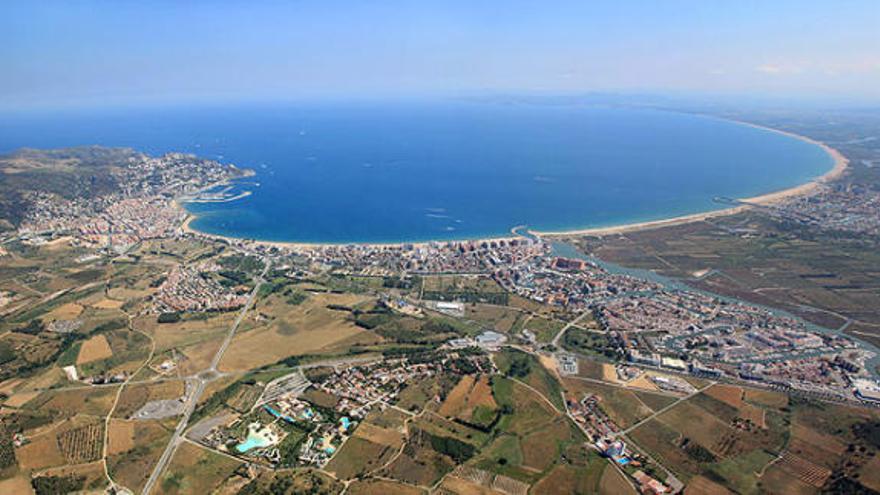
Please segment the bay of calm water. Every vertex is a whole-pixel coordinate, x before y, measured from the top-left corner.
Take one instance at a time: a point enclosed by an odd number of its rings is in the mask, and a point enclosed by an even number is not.
[[[190,204],[186,207],[199,217],[191,226],[207,233],[263,240],[336,243],[353,242],[384,242],[474,238],[505,235],[517,224],[548,231],[615,225],[664,218],[722,208],[713,197],[747,197],[791,187],[821,175],[833,167],[833,159],[817,146],[772,132],[712,118],[658,111],[598,107],[446,102],[262,105],[20,113],[0,115],[0,151],[8,152],[20,147],[57,147],[94,144],[130,147],[153,154],[180,150],[254,169],[258,174],[236,185],[236,191],[252,191],[251,196],[231,202]]]

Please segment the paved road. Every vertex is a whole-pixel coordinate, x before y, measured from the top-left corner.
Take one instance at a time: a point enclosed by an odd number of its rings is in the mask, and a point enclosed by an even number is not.
[[[142,492],[145,495],[149,494],[158,480],[179,445],[182,441],[184,432],[191,416],[204,390],[208,380],[198,374],[189,379],[195,381],[195,389],[185,404],[183,415],[162,455],[153,470]],[[270,268],[271,262],[267,261],[264,270],[260,275],[245,305],[231,326],[223,343],[212,360],[210,368],[206,370],[216,374],[216,368],[230,344],[238,327],[253,304],[260,288],[264,281],[264,277]]]

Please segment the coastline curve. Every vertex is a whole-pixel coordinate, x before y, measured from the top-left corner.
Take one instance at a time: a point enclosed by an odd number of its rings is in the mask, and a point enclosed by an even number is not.
[[[379,248],[398,248],[402,246],[423,246],[433,243],[505,240],[521,237],[515,230],[525,229],[530,234],[538,237],[561,238],[576,236],[605,236],[686,224],[736,214],[757,206],[769,206],[793,197],[809,195],[822,185],[836,180],[846,172],[850,162],[840,151],[821,141],[792,132],[745,121],[725,118],[706,114],[698,115],[785,136],[819,147],[833,160],[833,167],[824,174],[807,182],[756,196],[735,199],[739,205],[730,207],[653,220],[598,227],[577,228],[553,231],[529,230],[524,224],[511,228],[511,236],[481,236],[457,239],[432,239],[407,242],[321,242],[273,241],[231,236],[207,232],[195,228],[192,223],[200,217],[184,208],[185,201],[176,202],[186,211],[187,215],[182,227],[185,232],[202,237],[281,248],[298,249],[314,249],[338,246],[354,245]]]

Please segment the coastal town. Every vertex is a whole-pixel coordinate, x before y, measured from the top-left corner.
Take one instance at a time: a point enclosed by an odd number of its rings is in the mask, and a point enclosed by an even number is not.
[[[14,335],[50,334],[52,343],[70,338],[77,354],[60,360],[66,386],[160,389],[124,407],[126,422],[177,421],[153,468],[139,482],[146,492],[166,479],[182,443],[242,464],[226,481],[245,485],[287,469],[310,470],[348,487],[364,479],[389,479],[433,488],[468,483],[506,494],[540,493],[545,479],[505,466],[511,453],[497,454],[492,435],[510,436],[509,426],[537,414],[553,421],[568,421],[578,432],[573,441],[627,486],[642,493],[679,493],[687,486],[686,472],[644,435],[655,420],[701,399],[708,410],[727,419],[718,428],[729,433],[717,444],[683,435],[668,443],[674,451],[708,464],[738,453],[737,438],[763,438],[773,426],[767,414],[724,394],[778,394],[831,404],[874,407],[880,403],[876,348],[852,335],[816,325],[784,311],[717,294],[646,271],[632,270],[600,260],[558,236],[543,236],[518,227],[507,238],[391,244],[312,245],[276,243],[217,237],[188,228],[189,215],[181,205],[190,200],[227,198],[235,180],[250,172],[177,153],[155,158],[135,154],[117,174],[118,187],[94,201],[33,193],[23,222],[4,244],[14,249],[75,249],[72,271],[90,267],[150,267],[125,279],[138,288],[125,293],[109,282],[86,302],[67,295],[93,290],[86,284],[42,296],[51,310],[35,324],[11,327]],[[754,208],[778,220],[872,236],[871,196],[825,184],[809,194]],[[40,278],[20,278],[3,295],[1,311],[18,318],[33,296],[25,291]],[[180,342],[136,366],[117,364],[148,341],[125,335],[127,327],[156,341]],[[329,324],[334,333],[319,337],[327,342],[301,352],[287,334],[313,346],[309,331]],[[608,386],[634,395],[640,415],[629,418]],[[123,323],[93,325],[91,310],[124,312]],[[14,437],[16,449],[26,451],[40,436],[22,429]],[[728,418],[704,396],[742,409]],[[543,405],[518,404],[512,387]],[[124,307],[120,294],[139,294]],[[203,340],[217,343],[196,352]],[[164,382],[181,383],[173,391]]]
[[[847,336],[807,329],[803,321],[770,310],[646,278],[603,267],[594,260],[555,255],[555,243],[531,236],[515,236],[504,239],[373,245],[286,245],[231,239],[223,241],[244,252],[275,261],[276,266],[287,266],[290,277],[306,277],[324,272],[342,275],[401,277],[452,274],[491,278],[503,291],[575,314],[589,313],[624,355],[637,364],[661,367],[666,359],[680,362],[680,371],[696,369],[698,373],[750,380],[771,385],[818,391],[842,398],[852,397],[847,387],[873,377],[867,362],[877,356]],[[174,153],[155,158],[133,153],[117,174],[121,192],[90,200],[63,201],[44,195],[35,197],[18,235],[31,242],[69,236],[86,246],[129,245],[154,238],[212,237],[181,228],[186,214],[177,203],[248,172],[188,155]],[[249,288],[219,275],[224,269],[215,263],[202,262],[199,266],[177,266],[167,273],[153,297],[155,313],[195,311],[230,311],[244,306]],[[870,222],[871,196],[824,186],[810,195],[784,201],[771,210],[837,227],[844,224],[870,234]]]
[[[869,236],[880,236],[880,219],[877,214],[880,204],[880,193],[874,189],[855,184],[828,184],[822,185],[817,193],[804,196],[794,196],[776,204],[767,206],[768,213],[774,217],[792,221],[803,226]]]
[[[0,495],[880,495],[880,1],[427,2],[2,0],[0,4],[0,356]]]
[[[110,249],[120,252],[140,241],[173,236],[179,233],[186,215],[176,201],[196,198],[200,193],[251,173],[210,160],[201,159],[189,154],[169,153],[159,157],[153,157],[127,150],[122,158],[109,171],[104,181],[114,184],[105,193],[93,196],[68,198],[57,194],[42,192],[28,193],[24,220],[19,229],[21,235],[38,241],[41,234],[66,232],[84,245]]]

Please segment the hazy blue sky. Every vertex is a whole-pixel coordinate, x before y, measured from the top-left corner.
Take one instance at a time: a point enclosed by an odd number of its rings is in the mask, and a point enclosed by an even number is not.
[[[850,1],[771,0],[543,1],[492,0],[438,1],[329,0],[276,2],[167,1],[3,1],[0,6],[0,106],[52,105],[70,102],[262,98],[300,98],[321,95],[353,96],[394,94],[498,92],[662,91],[841,96],[880,100],[880,0]]]

